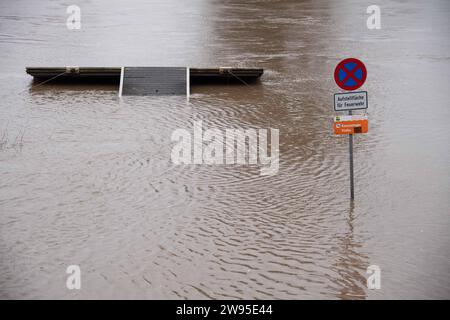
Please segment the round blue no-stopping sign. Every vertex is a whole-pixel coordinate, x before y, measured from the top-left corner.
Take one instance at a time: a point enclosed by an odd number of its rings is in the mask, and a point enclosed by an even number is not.
[[[348,91],[355,90],[361,87],[364,83],[366,79],[367,75],[367,70],[364,64],[359,60],[355,58],[349,58],[341,61],[336,67],[334,73],[334,78],[337,85],[341,88]]]

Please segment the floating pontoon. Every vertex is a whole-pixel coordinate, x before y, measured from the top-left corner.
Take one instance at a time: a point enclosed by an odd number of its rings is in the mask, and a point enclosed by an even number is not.
[[[35,78],[41,80],[45,80],[60,75],[64,79],[95,79],[114,80],[119,82],[122,67],[27,67],[26,72]],[[263,73],[263,69],[257,68],[189,68],[191,81],[199,80],[230,79],[234,78],[236,76],[244,80],[250,81],[259,78]]]
[[[191,84],[204,83],[204,84],[222,82],[240,82],[245,84],[257,80],[263,73],[263,69],[255,68],[198,68],[156,67],[82,67],[75,66],[71,67],[27,67],[25,71],[39,81],[90,83],[108,82],[120,84],[119,95],[130,95],[189,94],[189,88]]]

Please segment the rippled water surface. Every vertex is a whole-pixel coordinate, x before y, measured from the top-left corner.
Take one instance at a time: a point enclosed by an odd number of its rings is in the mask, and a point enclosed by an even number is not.
[[[448,88],[450,77],[449,1],[377,1],[382,11],[382,30],[368,30],[366,9],[372,1],[143,1],[76,1],[82,12],[82,30],[66,29],[66,3],[54,1],[3,0],[0,5],[0,298],[200,298],[258,298],[304,299],[315,298],[450,298],[450,148]],[[122,66],[261,67],[266,70],[259,83],[252,85],[195,86],[189,104],[184,97],[125,97],[118,99],[116,86],[45,85],[34,88],[31,77],[25,74],[25,66]],[[232,165],[173,165],[170,158],[172,132],[179,127],[191,130],[193,121],[202,120],[204,128],[278,128],[280,133],[280,167],[277,175],[261,177],[258,166]],[[338,91],[331,76],[337,62],[350,55],[365,61],[369,75],[363,88],[369,92],[370,133],[355,137],[356,201],[349,203],[347,138],[333,136],[331,128],[333,94]],[[69,291],[65,286],[67,265],[78,264],[82,271],[82,289]],[[366,268],[373,264],[381,266],[382,290],[366,289]]]

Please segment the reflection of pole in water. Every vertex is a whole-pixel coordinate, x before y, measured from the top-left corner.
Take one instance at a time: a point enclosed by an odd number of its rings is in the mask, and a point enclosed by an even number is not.
[[[349,209],[347,223],[348,227],[348,231],[338,238],[338,243],[339,254],[337,263],[334,266],[337,270],[339,277],[334,280],[341,287],[340,291],[336,293],[336,297],[342,299],[366,299],[366,280],[365,275],[366,267],[369,265],[367,256],[361,253],[362,244],[354,240],[354,203],[351,201]]]

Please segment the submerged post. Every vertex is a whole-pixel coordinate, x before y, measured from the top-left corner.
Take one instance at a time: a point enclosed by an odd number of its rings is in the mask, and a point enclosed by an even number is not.
[[[188,67],[186,67],[186,94],[187,102],[189,102],[190,94],[190,68]]]
[[[119,88],[119,92],[118,96],[121,97],[122,97],[123,85],[124,71],[124,67],[121,67],[120,78]]]

